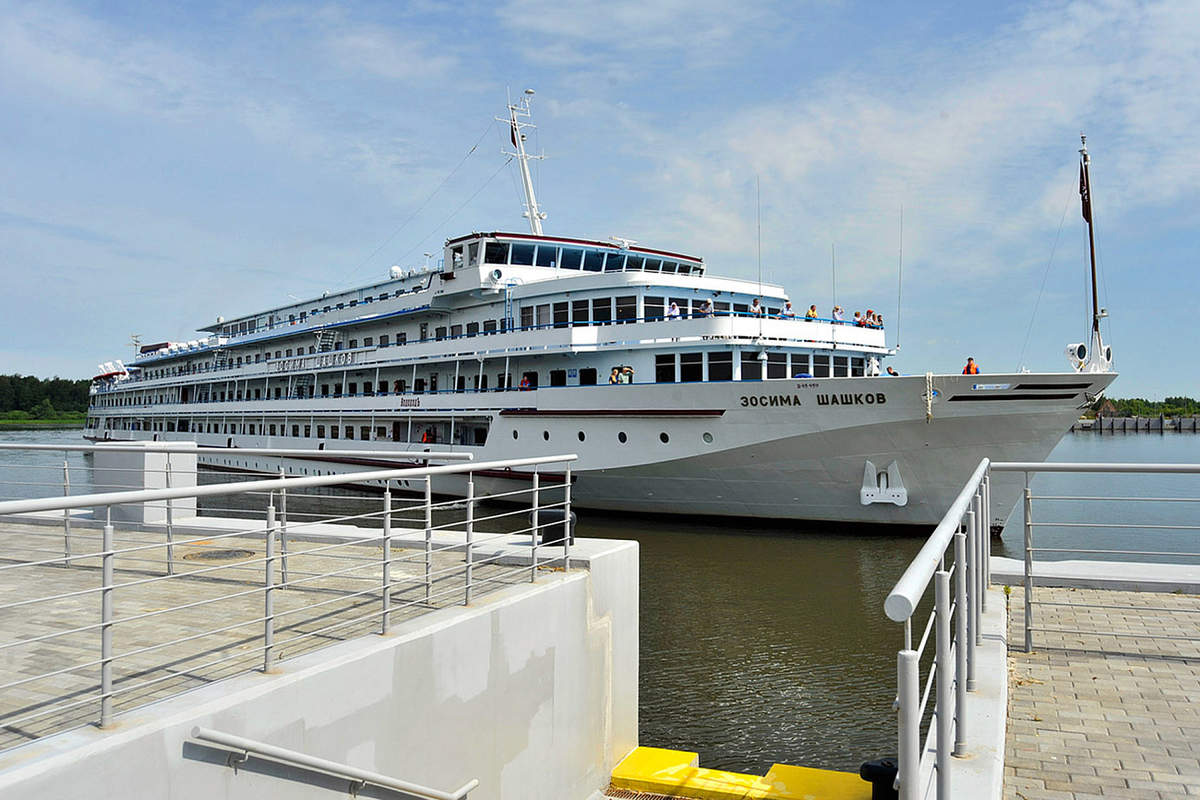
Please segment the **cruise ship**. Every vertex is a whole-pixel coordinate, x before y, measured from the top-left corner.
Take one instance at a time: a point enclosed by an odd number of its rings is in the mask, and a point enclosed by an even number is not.
[[[571,471],[573,505],[587,509],[742,519],[929,526],[937,523],[980,458],[1038,462],[1047,456],[1085,408],[1114,380],[1111,351],[1100,341],[1098,308],[1092,343],[1068,346],[1069,367],[1060,373],[887,375],[882,366],[890,354],[883,329],[793,311],[783,287],[710,274],[702,258],[619,239],[604,241],[544,235],[525,148],[531,91],[508,107],[513,152],[524,186],[529,233],[477,232],[447,240],[435,266],[409,271],[394,266],[386,280],[205,325],[196,340],[143,345],[131,365],[107,362],[92,384],[86,436],[94,440],[195,441],[203,462],[218,468],[277,474],[281,458],[237,453],[239,448],[283,448],[296,454],[283,459],[284,468],[304,475],[422,463],[433,452],[468,452],[479,462],[546,454],[578,454]],[[530,486],[531,473],[483,470],[476,478],[477,497]],[[993,525],[1002,525],[1018,498],[1019,485],[998,483],[993,486]],[[462,495],[466,485],[453,477],[433,485],[441,495]],[[371,451],[371,457],[321,456],[333,449]],[[380,460],[379,450],[395,451],[395,461]]]

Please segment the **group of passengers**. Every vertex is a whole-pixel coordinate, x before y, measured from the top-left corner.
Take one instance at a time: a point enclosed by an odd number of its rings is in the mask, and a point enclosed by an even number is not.
[[[776,313],[769,313],[758,298],[754,298],[746,312],[751,317],[776,317],[782,319],[796,319],[796,312],[791,301],[786,301],[783,307]],[[882,316],[869,309],[864,313],[855,311],[852,323],[858,327],[883,328]],[[709,297],[694,311],[697,317],[711,317],[717,315],[713,300]],[[677,320],[683,318],[684,314],[681,310],[678,302],[671,301],[665,315],[668,320]],[[847,324],[842,306],[835,305],[832,310],[830,319],[836,324]],[[805,321],[814,321],[819,319],[816,303],[812,304],[804,315]]]

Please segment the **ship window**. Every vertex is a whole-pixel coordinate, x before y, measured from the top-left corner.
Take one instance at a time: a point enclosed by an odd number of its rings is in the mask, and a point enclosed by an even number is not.
[[[626,267],[627,270],[636,270],[641,271],[643,268],[644,258],[639,256],[631,255],[627,256]]]
[[[605,265],[605,271],[623,271],[625,258],[623,253],[608,253]]]
[[[656,356],[656,368],[655,379],[657,383],[672,383],[676,381],[676,360],[674,354],[660,354]]]
[[[719,315],[723,313],[728,313],[730,309],[730,302],[714,302],[714,312]]]
[[[712,352],[708,353],[708,376],[710,381],[733,381],[733,373],[732,352],[725,352]]]
[[[262,354],[260,353],[255,355],[255,363],[260,363],[262,359]],[[270,359],[270,354],[268,351],[266,354],[267,361]]]
[[[802,375],[811,375],[810,366],[810,359],[808,354],[799,354],[793,353],[791,356],[791,375],[794,377],[799,377]]]
[[[339,430],[338,426],[334,425],[330,427],[330,438],[335,439],[339,438]]]
[[[437,326],[435,329],[435,335],[436,339],[441,340],[446,338],[447,334],[447,328],[444,326]]]
[[[661,271],[664,273],[674,273],[677,268],[677,263],[663,260]]]
[[[282,395],[282,387],[277,386],[274,390],[274,395],[275,399],[281,399]]]
[[[388,296],[387,292],[382,293],[378,295],[378,300],[381,301],[387,300]]]
[[[617,437],[620,443],[625,444],[628,440],[627,434],[623,431],[619,432]]]
[[[813,355],[813,366],[812,375],[816,378],[824,378],[830,376],[830,357],[827,355]]]
[[[277,350],[276,350],[273,356],[277,359],[281,357],[281,352],[283,351]]]
[[[452,257],[452,269],[460,269],[463,265],[463,248],[459,246],[452,249],[451,253]]]
[[[339,310],[343,310],[345,307],[345,303],[343,302],[338,302],[336,308]]]
[[[851,370],[851,375],[855,377],[862,377],[865,373],[865,363],[863,358],[852,358],[850,362]]]
[[[488,242],[485,249],[485,262],[491,264],[507,264],[508,260],[508,243]]]
[[[497,378],[497,389],[499,390],[512,389],[512,379],[510,373],[498,373]]]
[[[358,386],[357,382],[352,382],[348,384],[348,396],[356,396],[357,394]]]
[[[373,337],[365,337],[363,341],[363,347],[369,347],[373,346],[374,341]]]
[[[748,314],[749,310],[749,305],[742,303],[733,303],[733,311],[735,315],[744,315]]]
[[[563,370],[551,370],[549,374],[550,386],[553,387],[565,387],[567,384],[567,375],[566,370]]]
[[[257,401],[262,399],[261,396],[261,389],[256,388],[254,391],[254,399]]]
[[[767,369],[767,378],[787,378],[788,374],[787,353],[781,352],[768,352]]]
[[[343,394],[343,384],[339,383],[334,383],[334,397],[341,397]]]
[[[661,269],[661,260],[655,259],[647,259],[645,262],[645,271],[650,272],[659,272]]]
[[[680,382],[699,382],[703,380],[703,353],[684,353],[680,354]]]
[[[478,264],[479,246],[479,242],[472,242],[467,245],[468,261],[468,266],[475,266]]]
[[[371,434],[370,427],[366,426],[362,426],[360,429],[360,438],[364,440],[370,440]]]
[[[561,252],[561,268],[579,270],[582,262],[583,251],[578,249],[563,248]]]
[[[550,434],[548,430],[544,430],[543,433],[543,438],[546,442],[550,440]]]
[[[435,394],[438,390],[438,377],[437,373],[432,373],[429,378],[429,391]]]
[[[349,304],[350,307],[355,307],[358,305],[358,301],[356,299],[350,301]],[[341,308],[343,304],[339,304],[339,308]]]
[[[388,334],[382,334],[379,338],[379,347],[385,347],[389,346],[390,338]]]
[[[344,427],[345,433],[345,439],[352,440],[354,439],[354,429],[352,425],[348,425]]]
[[[425,392],[426,382],[425,378],[417,378],[414,382],[414,393],[421,394]]]
[[[669,441],[669,435],[665,432],[660,432],[660,440],[663,444],[667,444]]]
[[[577,326],[585,326],[589,323],[590,319],[589,311],[590,305],[588,300],[577,300],[572,302],[572,310],[573,324]]]
[[[759,353],[755,351],[742,351],[741,356],[741,380],[745,381],[762,379],[762,363],[759,359]]]
[[[581,386],[588,385],[597,385],[597,370],[594,368],[581,368],[579,372],[579,383]]]
[[[316,350],[315,346],[311,345],[308,348],[308,354],[310,355],[315,354]]]
[[[480,326],[478,322],[471,322],[466,324],[466,333],[468,337],[473,337],[478,335]]]
[[[497,329],[497,320],[485,320],[483,324],[483,330],[484,334],[492,334],[496,333]]]
[[[530,306],[521,307],[520,316],[520,324],[521,328],[529,328],[533,326],[533,308]]]
[[[455,391],[459,393],[465,392],[466,384],[466,379],[464,375],[459,375],[456,379]]]
[[[597,324],[606,324],[610,322],[612,318],[612,303],[611,298],[596,298],[592,302],[593,321]]]
[[[517,430],[514,429],[512,432],[512,438],[515,440],[519,438],[519,434]]]
[[[846,377],[849,375],[848,364],[848,358],[844,356],[835,356],[833,359],[833,377]]]
[[[398,394],[402,394],[406,393],[407,389],[407,384],[406,379],[401,379],[394,381],[393,387],[394,393]]]
[[[463,333],[463,326],[460,324],[450,326],[450,336],[453,338],[461,337]]]
[[[541,304],[536,306],[536,323],[538,327],[541,327],[550,324],[551,318],[551,308],[550,304]]]
[[[388,380],[380,380],[376,388],[377,395],[384,396],[388,394]]]
[[[402,331],[396,334],[396,341],[397,345],[402,345],[406,343],[407,333]]]
[[[584,265],[584,269],[588,271],[602,271],[604,262],[605,253],[596,251],[587,251],[585,256]]]
[[[522,244],[513,244],[511,247],[511,258],[510,263],[513,265],[522,265],[527,266],[533,264],[534,256],[534,245]]]
[[[685,318],[689,317],[689,306],[687,298],[670,297],[670,302],[676,304],[680,311],[681,318]]]
[[[325,438],[326,433],[325,432],[325,425],[317,425],[317,438]]]
[[[662,297],[645,297],[643,301],[644,305],[644,315],[647,320],[660,319],[664,318],[664,302]]]
[[[332,348],[336,351],[339,351],[343,349],[343,345],[344,343],[340,341],[339,341],[334,344],[334,348]]]
[[[583,431],[579,431],[577,434],[579,441],[581,442],[585,441],[586,437],[585,433]]]
[[[533,371],[529,371],[522,373],[522,380],[530,390],[537,389],[539,385],[539,376],[537,370]]]
[[[299,321],[302,323],[306,321],[307,316],[307,312],[306,312],[301,311],[299,317]]]
[[[618,296],[616,299],[616,317],[619,324],[633,322],[637,320],[637,296]]]
[[[558,248],[556,247],[542,244],[537,247],[536,265],[540,267],[554,267],[557,262],[557,254]]]
[[[569,322],[569,303],[565,302],[558,302],[553,304],[553,320],[554,326],[559,328],[568,326]]]
[[[356,349],[358,346],[358,339],[349,339],[349,349]]]

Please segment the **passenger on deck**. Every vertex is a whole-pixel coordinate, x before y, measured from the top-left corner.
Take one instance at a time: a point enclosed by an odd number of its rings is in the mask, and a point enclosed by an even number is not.
[[[886,372],[887,376],[900,376],[900,374],[894,370],[893,366],[888,366]]]
[[[705,302],[701,309],[700,314],[703,317],[711,317],[715,315],[715,309],[713,301],[710,297]]]
[[[609,384],[617,384],[622,382],[622,378],[621,371],[619,367],[613,367],[612,371],[609,378]]]
[[[816,304],[812,304],[808,310],[805,315],[805,320],[816,320],[818,317],[817,307]]]
[[[835,305],[832,310],[831,317],[835,324],[844,324],[844,312],[841,306]]]
[[[680,310],[678,304],[673,301],[670,304],[667,314],[668,320],[676,320],[680,319]]]
[[[780,316],[781,318],[792,319],[796,316],[791,302],[787,301],[781,311]]]
[[[760,303],[758,298],[754,298],[749,308],[749,313],[754,316],[762,316],[764,313],[764,309]]]
[[[621,378],[623,383],[630,384],[634,383],[634,369],[629,366],[625,366],[622,370]]]
[[[853,323],[856,327],[864,327],[866,324],[866,320],[859,311],[854,312]]]
[[[962,371],[962,374],[967,375],[974,375],[979,374],[979,369],[973,358],[969,357],[965,366]]]

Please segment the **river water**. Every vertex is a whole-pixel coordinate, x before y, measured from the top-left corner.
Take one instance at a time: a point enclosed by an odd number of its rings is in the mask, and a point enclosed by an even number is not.
[[[762,774],[775,762],[856,771],[861,762],[895,752],[895,664],[903,630],[883,615],[884,598],[922,544],[922,538],[811,532],[795,535],[780,527],[763,530],[752,522],[711,524],[660,518],[620,517],[581,511],[578,536],[638,540],[641,548],[640,741],[646,745],[698,751],[702,766]],[[1186,434],[1097,435],[1089,432],[1068,435],[1051,456],[1052,461],[1200,462],[1200,436]],[[1039,494],[1200,498],[1200,476],[1144,476],[1126,477],[1065,475],[1036,477],[1032,488]],[[1102,546],[1177,552],[1200,550],[1195,535],[1164,530],[1133,536],[1122,530],[1098,533],[1066,528],[1039,532],[1039,545],[1057,547]],[[32,484],[61,479],[62,453],[24,454],[0,453],[0,496],[44,494]],[[1051,519],[1055,513],[1083,512],[1107,522],[1196,520],[1200,504],[1156,503],[1131,511],[1097,502],[1069,504],[1044,513],[1035,507],[1035,520]],[[0,441],[79,443],[79,431],[0,431]],[[992,549],[996,553],[1020,558],[1022,534],[1017,514]],[[73,481],[86,474],[87,456],[70,453]]]

